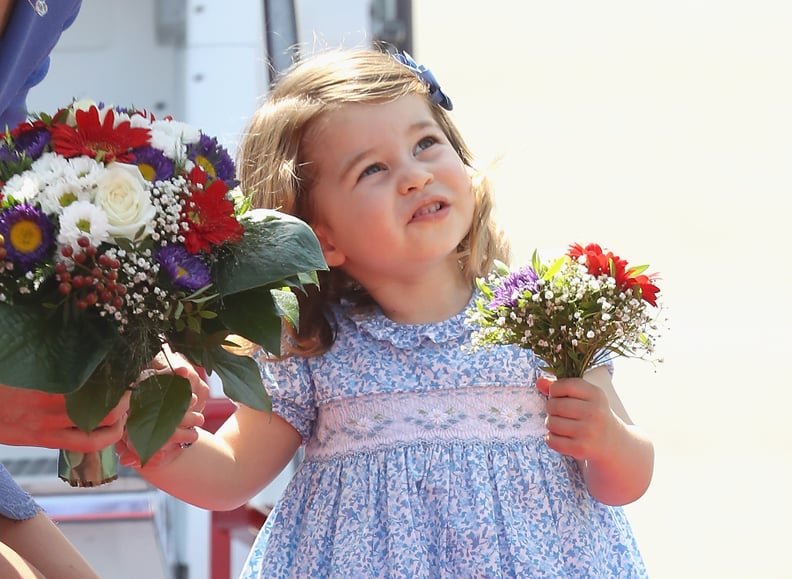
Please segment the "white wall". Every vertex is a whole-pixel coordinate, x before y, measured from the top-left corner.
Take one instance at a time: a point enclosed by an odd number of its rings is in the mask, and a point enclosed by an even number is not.
[[[572,241],[599,241],[632,262],[648,263],[659,273],[671,326],[660,343],[666,362],[656,369],[634,361],[617,364],[616,384],[634,420],[647,428],[657,444],[656,472],[651,490],[628,510],[653,577],[789,577],[787,544],[792,513],[792,430],[789,425],[792,389],[787,363],[792,352],[788,234],[792,184],[792,6],[781,0],[734,1],[726,0],[511,2],[437,0],[414,3],[416,58],[433,70],[455,103],[454,116],[481,162],[504,156],[495,176],[500,213],[511,234],[517,259],[527,260],[535,246],[563,247]]]

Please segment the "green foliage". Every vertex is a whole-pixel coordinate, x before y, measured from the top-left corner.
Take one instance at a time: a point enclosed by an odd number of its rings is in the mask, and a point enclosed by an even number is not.
[[[294,217],[271,210],[256,209],[244,214],[240,220],[246,230],[240,242],[226,248],[229,254],[217,264],[214,278],[220,295],[225,296],[265,286],[272,287],[288,286],[302,288],[305,280],[300,275],[327,268],[319,243],[311,229],[302,221]]]
[[[41,390],[50,393],[69,393],[76,390],[85,383],[110,352],[117,338],[117,333],[113,326],[100,319],[86,319],[85,323],[64,323],[57,312],[35,307],[0,303],[0,333],[3,337],[3,346],[0,350],[0,383],[24,388]]]

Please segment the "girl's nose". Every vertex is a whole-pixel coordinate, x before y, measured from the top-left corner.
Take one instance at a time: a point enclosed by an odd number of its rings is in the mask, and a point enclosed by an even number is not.
[[[417,163],[413,163],[408,165],[403,169],[399,184],[399,194],[406,195],[421,190],[433,181],[433,174],[423,166]]]

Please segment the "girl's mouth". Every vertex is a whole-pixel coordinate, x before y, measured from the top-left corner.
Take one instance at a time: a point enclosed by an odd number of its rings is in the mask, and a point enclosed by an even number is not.
[[[428,215],[435,213],[439,211],[443,208],[444,204],[440,201],[427,205],[415,212],[413,219],[419,218]]]

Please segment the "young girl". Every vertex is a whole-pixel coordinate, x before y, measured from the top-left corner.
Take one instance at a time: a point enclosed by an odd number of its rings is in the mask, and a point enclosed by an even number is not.
[[[243,504],[279,473],[302,444],[305,458],[261,531],[245,566],[243,577],[641,577],[646,571],[621,505],[638,499],[648,487],[653,467],[653,446],[631,423],[613,388],[608,367],[596,368],[583,379],[545,380],[531,351],[509,346],[471,353],[465,315],[474,293],[474,279],[489,272],[494,259],[507,259],[507,246],[491,218],[491,191],[472,167],[470,153],[446,111],[451,103],[429,71],[402,57],[362,50],[324,54],[296,65],[279,82],[252,121],[240,150],[242,189],[254,193],[254,206],[277,208],[305,219],[315,230],[330,270],[321,276],[321,288],[301,297],[300,331],[289,337],[287,355],[277,361],[261,358],[261,367],[274,402],[272,415],[241,407],[213,437],[201,431],[196,443],[169,464],[140,470],[146,478],[175,496],[207,509],[230,509]]]

